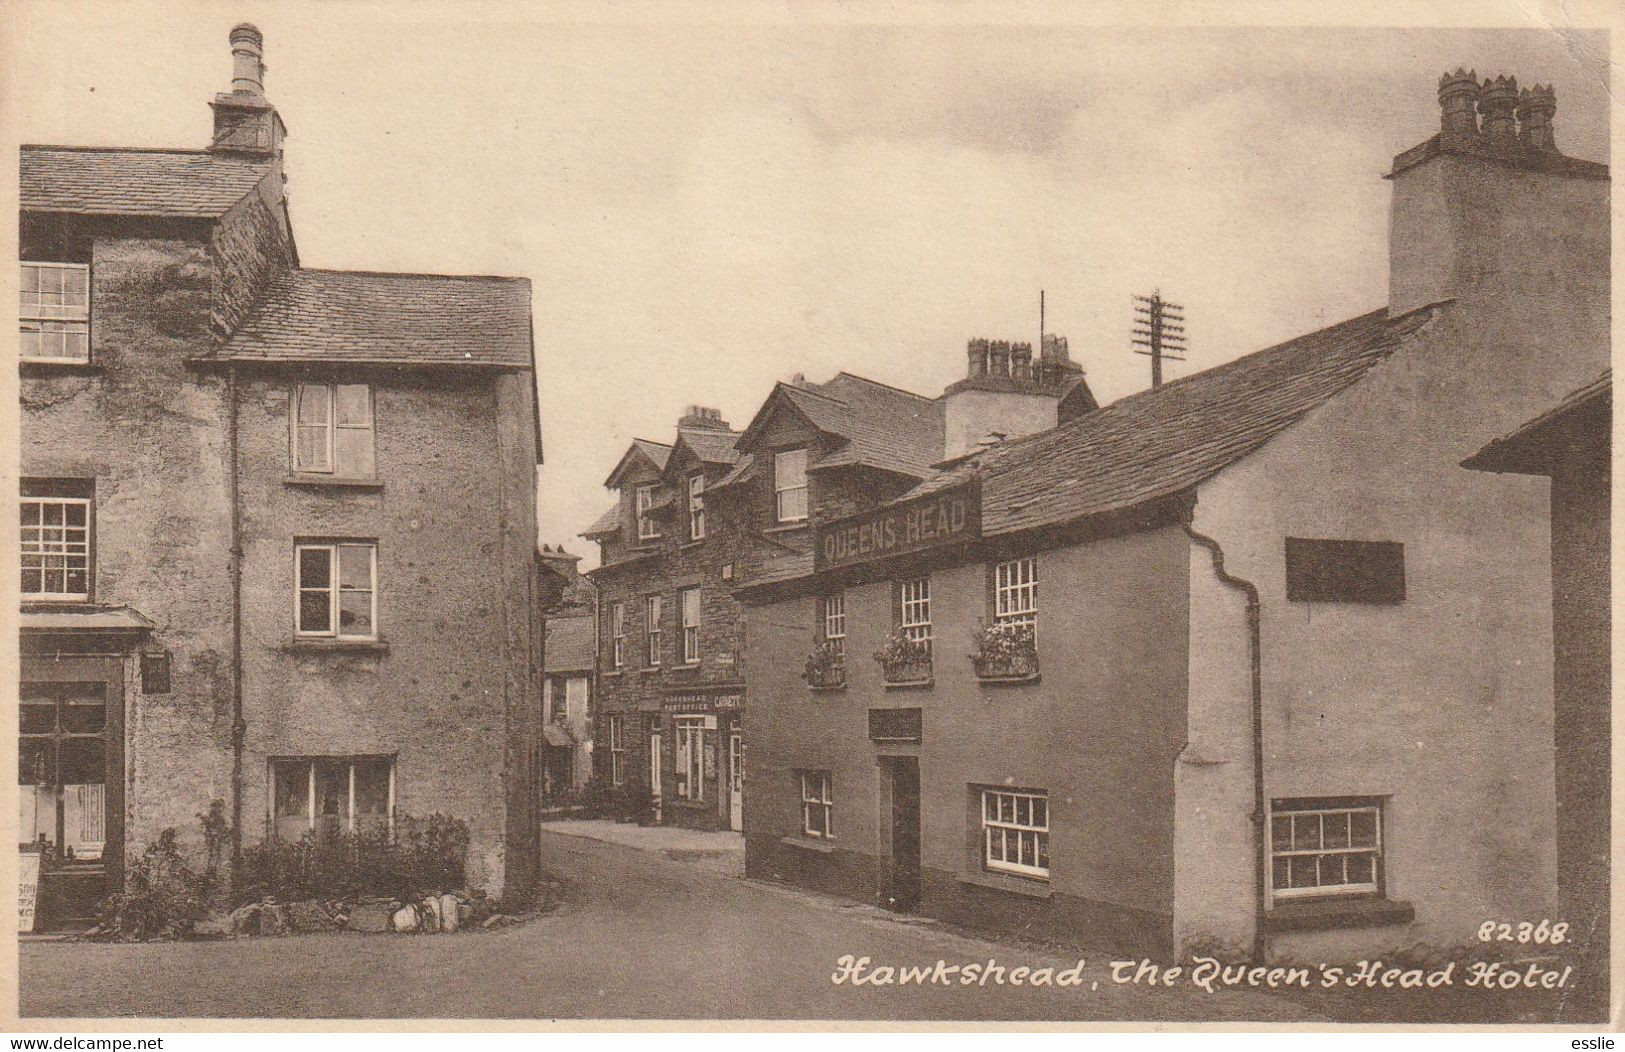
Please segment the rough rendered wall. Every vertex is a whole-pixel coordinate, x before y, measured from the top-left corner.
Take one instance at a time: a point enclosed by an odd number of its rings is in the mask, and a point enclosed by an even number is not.
[[[245,842],[254,843],[267,831],[269,758],[323,755],[394,754],[396,758],[396,805],[400,812],[422,817],[436,811],[464,819],[471,829],[470,883],[497,892],[503,888],[509,786],[503,772],[520,703],[513,695],[525,649],[513,651],[505,643],[526,621],[512,606],[529,573],[503,563],[514,555],[502,525],[506,484],[490,375],[377,371],[365,376],[374,383],[378,489],[290,485],[284,481],[289,472],[289,376],[260,374],[243,380],[241,435],[244,564]],[[295,537],[377,538],[378,626],[386,649],[327,651],[294,644],[293,553]],[[524,534],[529,497],[509,486],[511,528]]]
[[[957,457],[973,450],[992,433],[1000,433],[1012,438],[1036,433],[1056,426],[1059,398],[1048,395],[979,390],[972,388],[944,396],[945,457]]]
[[[207,811],[211,799],[229,800],[230,679],[229,525],[225,462],[225,407],[222,382],[189,369],[183,359],[208,347],[210,268],[201,239],[98,236],[92,257],[93,350],[96,372],[22,379],[21,473],[25,477],[90,477],[95,479],[95,602],[132,606],[157,624],[150,645],[173,651],[172,694],[146,696],[126,687],[127,853],[136,855],[165,827],[174,826],[189,845],[202,844],[197,814]]]
[[[258,299],[265,286],[278,274],[292,265],[292,236],[286,221],[280,171],[272,171],[254,192],[247,195],[217,221],[212,232],[210,248],[214,266],[212,323],[219,334],[231,333],[243,321]]]

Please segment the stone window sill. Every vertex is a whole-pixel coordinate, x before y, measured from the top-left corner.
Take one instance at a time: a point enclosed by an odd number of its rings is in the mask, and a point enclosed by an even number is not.
[[[764,528],[761,532],[766,535],[785,534],[808,530],[810,526],[809,521],[803,521],[784,523]]]
[[[929,677],[924,679],[904,680],[894,681],[886,680],[883,685],[886,691],[928,689],[934,687],[934,678]]]
[[[621,678],[625,670],[623,669],[612,669],[604,671],[601,675],[606,677]]]
[[[1013,893],[1031,898],[1050,899],[1053,895],[1051,885],[1046,881],[987,871],[976,871],[959,874],[959,883]]]
[[[976,676],[977,682],[983,686],[994,687],[1008,687],[1039,683],[1041,679],[1041,673],[1034,673],[1012,676]]]
[[[836,849],[834,844],[827,839],[821,839],[797,835],[788,835],[780,838],[780,843],[801,850],[823,854],[833,854]]]
[[[1264,923],[1267,931],[1277,932],[1387,926],[1405,924],[1414,920],[1414,908],[1411,903],[1372,897],[1330,898],[1305,901],[1279,903],[1265,913]]]
[[[290,473],[284,477],[284,484],[288,486],[299,486],[317,488],[339,488],[376,491],[382,490],[384,485],[381,480],[305,473]]]
[[[809,692],[820,693],[826,693],[841,692],[847,690],[847,685],[845,681],[835,684],[816,684],[810,683],[806,685]]]
[[[92,376],[103,374],[104,370],[102,366],[93,362],[79,361],[20,360],[19,364],[21,376],[40,376],[63,375]]]
[[[382,639],[372,640],[317,638],[300,638],[296,637],[285,642],[280,649],[287,652],[304,653],[387,654],[389,650],[389,644]]]
[[[705,542],[705,538],[700,538],[679,543],[678,551],[688,551],[695,548],[703,546]]]

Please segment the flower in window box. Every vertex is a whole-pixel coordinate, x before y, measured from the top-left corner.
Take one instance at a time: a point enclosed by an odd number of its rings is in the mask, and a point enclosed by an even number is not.
[[[805,663],[802,677],[810,686],[829,688],[843,686],[845,682],[844,657],[835,642],[826,640],[816,642]]]
[[[882,664],[886,681],[892,683],[922,682],[931,678],[931,648],[929,640],[911,638],[901,629],[896,629],[887,639],[884,646],[874,654],[875,659]]]
[[[976,652],[971,655],[975,675],[985,679],[1014,678],[1036,675],[1038,667],[1034,626],[1022,623],[996,623],[989,625],[980,621],[972,637]]]

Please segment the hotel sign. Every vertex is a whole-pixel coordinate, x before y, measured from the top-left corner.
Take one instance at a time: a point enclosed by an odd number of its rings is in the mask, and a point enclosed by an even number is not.
[[[816,529],[815,570],[821,571],[979,539],[981,532],[980,486],[974,479],[956,487],[820,525]]]

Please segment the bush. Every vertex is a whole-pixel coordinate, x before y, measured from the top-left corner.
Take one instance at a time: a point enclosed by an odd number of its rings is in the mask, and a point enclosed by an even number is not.
[[[123,891],[105,899],[101,908],[101,925],[124,938],[180,937],[190,933],[194,925],[207,914],[208,881],[192,872],[177,848],[177,834],[173,828],[166,828],[126,872]]]
[[[323,900],[353,901],[365,897],[385,897],[413,902],[427,894],[448,892],[465,887],[468,832],[464,822],[438,813],[423,819],[397,815],[393,839],[386,830],[321,835],[311,832],[296,842],[270,839],[243,850],[242,869],[233,893],[237,903],[273,898],[280,901]]]

